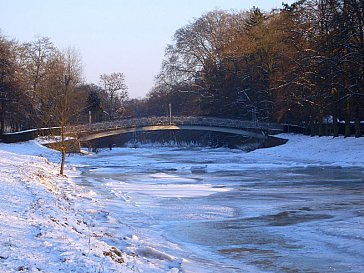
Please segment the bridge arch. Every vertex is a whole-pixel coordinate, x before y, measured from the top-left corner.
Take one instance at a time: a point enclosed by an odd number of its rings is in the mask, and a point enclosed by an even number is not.
[[[76,137],[82,142],[92,141],[98,139],[118,135],[137,132],[166,131],[176,130],[205,131],[224,133],[256,139],[262,141],[266,140],[270,134],[274,134],[283,130],[281,125],[270,123],[259,123],[250,121],[205,117],[153,117],[149,118],[139,118],[127,119],[109,122],[105,122],[67,127],[67,133]]]
[[[232,128],[219,127],[213,126],[191,125],[149,125],[151,126],[132,127],[126,128],[110,129],[106,131],[96,132],[95,133],[91,132],[89,134],[79,137],[79,141],[83,142],[106,137],[128,133],[139,132],[157,131],[172,130],[189,130],[206,131],[226,133],[232,134],[264,140],[268,137],[264,134],[247,130]]]

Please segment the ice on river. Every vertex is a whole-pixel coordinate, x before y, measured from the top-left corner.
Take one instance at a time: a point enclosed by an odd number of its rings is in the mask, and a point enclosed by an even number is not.
[[[215,193],[229,191],[229,188],[213,187],[211,184],[193,185],[170,184],[164,185],[157,184],[151,185],[146,185],[142,187],[139,185],[135,185],[126,183],[118,182],[110,182],[105,184],[107,186],[112,188],[114,193],[119,196],[125,193],[131,192],[136,193],[147,194],[156,196],[161,197],[178,197],[176,198],[188,197],[207,196]]]
[[[332,143],[336,152],[329,149],[324,143],[331,142],[329,138],[311,138],[287,135],[291,143],[285,146],[245,153],[237,150],[198,148],[128,148],[105,151],[87,158],[79,158],[74,161],[81,165],[83,183],[97,192],[100,188],[99,196],[108,192],[104,201],[107,210],[114,219],[127,219],[130,225],[137,230],[138,237],[148,238],[143,243],[155,249],[182,259],[181,268],[187,272],[363,272],[364,215],[363,140],[354,140],[348,143],[346,139],[337,139]],[[197,173],[190,170],[202,166],[206,171]]]

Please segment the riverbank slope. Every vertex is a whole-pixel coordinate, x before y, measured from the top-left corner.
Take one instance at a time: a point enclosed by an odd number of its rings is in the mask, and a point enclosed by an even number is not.
[[[60,158],[58,152],[45,148],[35,141],[14,144],[0,144],[0,268],[0,272],[101,272],[177,272],[174,266],[179,264],[171,258],[166,261],[150,261],[135,254],[128,254],[106,243],[107,231],[98,231],[94,207],[93,192],[89,192],[73,183],[71,178],[58,176],[59,168],[58,162]],[[78,175],[75,170],[69,167],[66,172],[70,175]]]

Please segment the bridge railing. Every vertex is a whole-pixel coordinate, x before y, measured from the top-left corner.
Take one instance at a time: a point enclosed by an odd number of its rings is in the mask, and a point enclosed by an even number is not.
[[[252,129],[265,131],[270,130],[283,131],[283,126],[278,124],[262,122],[245,121],[239,120],[218,118],[206,117],[188,117],[180,116],[178,117],[159,117],[137,118],[113,121],[94,123],[85,125],[69,126],[65,129],[69,133],[83,133],[91,131],[93,132],[119,129],[128,128],[149,126],[158,125],[177,125],[191,125],[208,126],[229,128],[242,129]]]

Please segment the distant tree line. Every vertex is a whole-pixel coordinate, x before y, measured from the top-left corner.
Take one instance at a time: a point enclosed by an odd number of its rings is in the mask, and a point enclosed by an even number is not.
[[[217,10],[207,13],[175,32],[173,43],[167,46],[164,60],[154,88],[149,93],[144,101],[134,102],[145,113],[156,115],[166,115],[168,111],[168,104],[172,103],[174,115],[195,115],[248,119],[305,125],[314,134],[323,135],[323,123],[331,123],[331,133],[336,137],[339,133],[339,122],[345,123],[345,135],[350,135],[350,124],[355,123],[355,136],[361,136],[360,123],[364,118],[364,2],[357,0],[322,0],[306,1],[302,0],[289,5],[285,4],[282,9],[264,12],[254,7],[250,11],[232,12]]]
[[[154,86],[145,99],[129,99],[123,73],[101,74],[99,84],[86,84],[83,79],[79,54],[73,50],[62,52],[47,38],[39,38],[33,42],[21,44],[0,35],[0,114],[1,130],[17,130],[45,126],[56,126],[59,122],[59,102],[67,100],[67,123],[87,123],[91,110],[92,122],[132,117],[168,115],[170,103],[173,115],[208,116],[295,124],[305,126],[312,135],[324,135],[325,124],[329,123],[332,136],[338,136],[340,127],[344,136],[349,136],[353,130],[357,136],[361,136],[361,124],[364,119],[364,2],[357,0],[300,0],[290,5],[284,4],[281,9],[265,12],[255,7],[248,11],[239,12],[216,10],[205,14],[175,32],[173,42],[166,47],[165,56]]]
[[[90,110],[93,122],[120,118],[123,114],[123,103],[128,97],[127,87],[123,73],[101,74],[99,85],[85,83],[83,79],[82,64],[80,53],[71,48],[62,51],[55,47],[48,37],[39,37],[34,42],[22,43],[7,38],[0,33],[0,121],[1,125],[0,132],[9,131],[17,131],[32,128],[49,127],[88,122]]]

